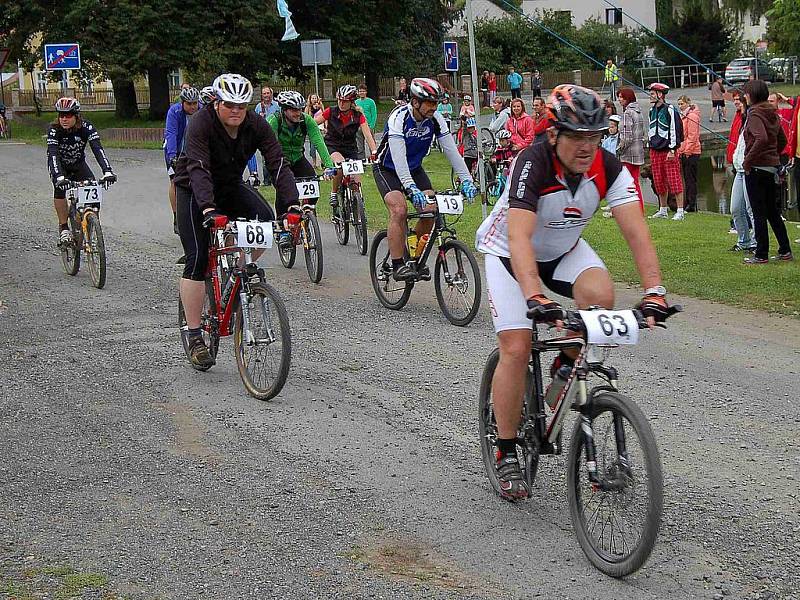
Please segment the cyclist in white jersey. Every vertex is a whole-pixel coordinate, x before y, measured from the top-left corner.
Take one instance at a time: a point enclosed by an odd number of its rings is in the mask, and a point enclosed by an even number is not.
[[[560,328],[564,310],[544,294],[543,285],[560,295],[572,298],[580,309],[595,305],[614,308],[614,286],[604,263],[580,235],[604,197],[631,251],[646,292],[640,306],[651,326],[666,319],[668,309],[657,256],[639,205],[634,180],[614,155],[598,148],[603,133],[609,128],[602,100],[595,92],[572,84],[555,87],[548,103],[553,107],[547,142],[528,146],[513,160],[507,188],[475,235],[477,249],[486,255],[485,265],[489,303],[501,355],[493,381],[492,393],[498,430],[496,466],[501,485],[501,496],[510,500],[526,498],[529,493],[517,458],[516,443],[531,348],[532,311]],[[555,360],[551,374],[563,364],[572,364],[576,355],[562,352]]]

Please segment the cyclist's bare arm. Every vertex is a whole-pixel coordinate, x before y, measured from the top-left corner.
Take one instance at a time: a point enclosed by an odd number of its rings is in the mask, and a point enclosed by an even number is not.
[[[320,111],[314,118],[315,122],[319,125],[321,125],[326,122],[326,121],[323,115],[323,111]]]
[[[630,202],[612,208],[612,214],[630,248],[644,288],[647,289],[662,284],[661,274],[658,260],[654,245],[650,236],[649,229],[644,219],[638,202]]]
[[[537,217],[535,212],[528,210],[516,208],[509,208],[508,217],[508,227],[509,249],[511,256],[511,263],[514,275],[521,288],[526,299],[543,293],[541,282],[539,276],[535,253],[531,240],[536,227]]]

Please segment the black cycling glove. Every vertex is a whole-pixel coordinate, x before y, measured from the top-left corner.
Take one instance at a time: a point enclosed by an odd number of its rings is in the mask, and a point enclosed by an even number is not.
[[[204,214],[203,226],[206,228],[211,228],[216,226],[220,226],[218,223],[218,219],[223,218],[227,221],[227,217],[214,209]]]
[[[555,323],[556,321],[563,320],[565,315],[563,309],[560,304],[548,298],[542,294],[538,294],[527,300],[528,311],[526,316],[536,322],[547,323]]]

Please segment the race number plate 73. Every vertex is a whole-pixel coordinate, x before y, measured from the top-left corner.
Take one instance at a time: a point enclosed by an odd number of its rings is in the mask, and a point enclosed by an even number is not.
[[[614,311],[610,310],[594,310],[590,311],[579,311],[587,330],[587,344],[608,344],[633,345],[638,342],[639,328],[636,318],[631,310]]]
[[[100,185],[93,185],[91,186],[82,186],[77,189],[77,205],[93,205],[102,203],[103,189]]]
[[[462,214],[464,209],[463,204],[463,196],[459,194],[436,194],[436,200],[439,213],[443,214],[458,215]]]
[[[237,222],[237,245],[241,248],[271,248],[273,244],[273,222],[266,222],[251,221],[247,222]]]

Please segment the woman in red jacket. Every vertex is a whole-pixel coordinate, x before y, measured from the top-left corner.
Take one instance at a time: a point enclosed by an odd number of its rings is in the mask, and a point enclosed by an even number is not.
[[[511,133],[512,150],[518,152],[532,143],[535,137],[535,125],[533,119],[525,111],[525,106],[523,100],[516,98],[511,101],[511,114],[504,128]]]

